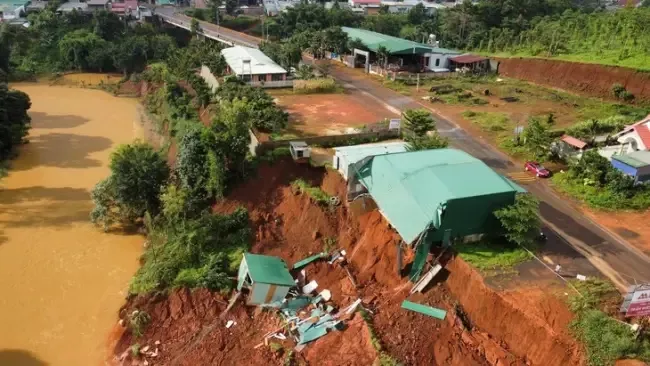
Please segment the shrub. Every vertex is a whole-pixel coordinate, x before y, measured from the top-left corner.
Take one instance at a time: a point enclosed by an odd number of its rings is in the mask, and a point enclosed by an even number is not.
[[[294,92],[301,94],[328,93],[333,93],[339,90],[335,80],[331,78],[317,78],[319,79],[299,80],[295,80],[293,88],[294,88]]]
[[[138,338],[142,336],[146,328],[149,324],[151,320],[149,314],[144,311],[134,310],[129,316],[128,323],[129,327],[134,335],[134,336]]]
[[[301,193],[305,193],[310,196],[311,199],[320,204],[329,204],[332,196],[331,196],[318,187],[313,187],[308,183],[302,179],[296,179],[290,184],[296,191]]]
[[[619,83],[615,83],[614,85],[613,83],[611,90],[612,90],[612,94],[618,99],[622,99],[621,98],[622,93],[626,91],[625,87]]]
[[[194,218],[180,217],[162,217],[156,218],[149,229],[149,244],[143,256],[143,264],[132,280],[129,291],[134,294],[145,293],[156,289],[163,290],[174,286],[195,287],[206,287],[214,290],[227,289],[232,286],[231,276],[235,275],[243,252],[248,248],[251,236],[248,213],[244,208],[238,208],[230,215],[217,215],[205,212]]]
[[[155,216],[158,212],[160,204],[159,197],[161,190],[169,176],[169,169],[166,162],[159,153],[150,146],[142,142],[136,142],[132,144],[119,146],[111,155],[111,160],[110,164],[111,174],[108,178],[98,183],[91,193],[91,197],[95,206],[91,214],[91,222],[98,224],[103,224],[105,229],[114,223],[133,224],[147,212]]]

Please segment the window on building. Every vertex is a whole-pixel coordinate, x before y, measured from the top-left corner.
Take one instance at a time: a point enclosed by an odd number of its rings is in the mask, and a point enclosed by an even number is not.
[[[435,65],[437,68],[440,64],[440,59],[438,58],[436,58]]]
[[[272,81],[281,81],[282,79],[282,74],[272,74]]]
[[[251,75],[249,74],[244,74],[240,76],[242,81],[246,82],[250,82],[251,80]]]

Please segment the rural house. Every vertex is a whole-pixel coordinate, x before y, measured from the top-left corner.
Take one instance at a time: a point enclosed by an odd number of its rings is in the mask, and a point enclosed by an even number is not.
[[[287,71],[272,60],[258,49],[241,46],[234,46],[222,50],[221,53],[225,60],[228,66],[227,72],[236,75],[239,79],[252,85],[267,87],[283,87],[291,85],[291,81],[286,80]]]
[[[361,64],[365,64],[366,72],[371,72],[370,63],[378,60],[378,52],[382,46],[388,52],[389,56],[388,63],[396,65],[398,69],[407,68],[415,68],[417,72],[426,69],[437,72],[448,71],[449,58],[460,54],[460,52],[446,49],[427,44],[415,42],[367,30],[355,28],[342,27],[342,29],[348,36],[350,40],[360,40],[368,51],[356,49],[353,49],[354,65]],[[357,60],[363,58],[363,61]]]
[[[636,182],[645,182],[650,181],[650,151],[636,151],[628,154],[618,155],[613,155],[611,158],[611,163],[613,167],[626,174],[634,178]]]
[[[253,254],[245,252],[239,268],[237,289],[239,292],[243,288],[248,288],[250,292],[248,299],[248,305],[254,305],[269,304],[282,301],[286,296],[290,288],[295,285],[294,280],[290,274],[286,263],[281,259],[277,257]]]
[[[621,144],[627,145],[626,151],[631,152],[641,150],[645,151],[650,150],[650,114],[642,120],[626,127],[625,129],[614,136]]]

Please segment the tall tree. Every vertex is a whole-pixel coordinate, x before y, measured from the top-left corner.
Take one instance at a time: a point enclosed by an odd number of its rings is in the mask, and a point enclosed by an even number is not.
[[[515,202],[511,205],[494,212],[494,214],[501,223],[506,239],[511,242],[526,247],[530,249],[535,240],[539,235],[541,225],[539,215],[539,202],[533,195],[526,193],[518,193],[515,198]]]
[[[404,128],[417,137],[425,136],[427,132],[435,130],[436,126],[436,122],[429,111],[425,109],[410,109],[403,112],[403,118]]]

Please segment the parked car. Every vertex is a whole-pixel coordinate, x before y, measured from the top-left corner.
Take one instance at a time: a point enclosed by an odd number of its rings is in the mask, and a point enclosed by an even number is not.
[[[529,172],[533,172],[537,177],[546,178],[550,176],[550,171],[545,168],[540,164],[536,162],[532,161],[527,161],[524,166],[525,170]]]

